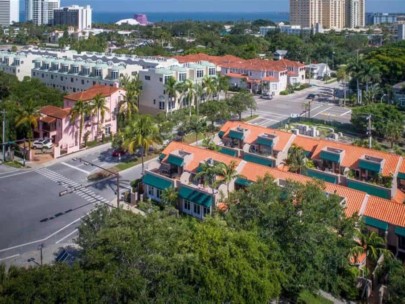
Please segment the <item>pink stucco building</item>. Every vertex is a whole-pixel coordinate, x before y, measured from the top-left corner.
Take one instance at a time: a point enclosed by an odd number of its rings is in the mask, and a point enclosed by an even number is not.
[[[89,142],[104,137],[108,137],[117,132],[117,116],[119,103],[122,101],[126,93],[123,89],[115,87],[99,85],[96,85],[85,91],[76,93],[65,96],[63,108],[52,106],[46,106],[41,109],[38,127],[36,131],[38,137],[42,138],[46,137],[51,138],[54,144],[54,157],[67,153],[71,153],[79,150],[80,116],[73,122],[71,112],[76,102],[80,100],[86,102],[91,103],[97,95],[103,96],[105,103],[108,110],[105,113],[104,120],[100,120],[100,129],[97,125],[97,113],[86,115],[84,119],[81,144],[86,136]],[[98,130],[101,132],[97,135]]]

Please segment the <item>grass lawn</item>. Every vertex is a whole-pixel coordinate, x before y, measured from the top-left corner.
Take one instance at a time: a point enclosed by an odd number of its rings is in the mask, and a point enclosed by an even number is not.
[[[315,295],[310,292],[306,290],[305,290],[301,292],[298,299],[298,303],[309,304],[333,304],[333,302],[318,295]]]
[[[24,168],[25,168],[22,164],[16,161],[7,161],[9,162],[5,162],[4,164],[10,167],[17,168],[17,169]]]
[[[111,142],[110,138],[107,138],[103,141],[105,142],[100,141],[96,140],[98,141],[88,141],[86,145],[87,148],[91,148],[107,143]]]
[[[190,133],[186,135],[183,138],[183,142],[188,144],[192,144],[192,143],[196,142],[196,136],[195,133]],[[205,138],[205,134],[203,133],[199,134],[198,133],[198,138],[197,140],[201,140]]]
[[[122,171],[137,165],[140,164],[141,164],[141,157],[137,158],[122,162],[113,167],[114,168],[118,170],[116,171]],[[151,153],[144,157],[144,162],[145,162],[156,157],[160,155],[160,151],[159,153]]]
[[[242,119],[242,121],[246,122],[254,119],[260,116],[256,114],[255,115],[249,116]]]

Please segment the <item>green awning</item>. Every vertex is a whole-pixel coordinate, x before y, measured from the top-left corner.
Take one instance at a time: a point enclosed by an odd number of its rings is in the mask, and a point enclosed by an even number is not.
[[[255,163],[266,166],[274,167],[274,162],[272,159],[258,156],[259,155],[249,154],[245,154],[243,158],[246,161]]]
[[[159,160],[163,160],[166,156],[166,154],[162,153],[159,155]]]
[[[248,186],[252,184],[252,182],[244,178],[238,177],[237,179],[236,177],[235,184],[236,184],[240,186],[248,187]]]
[[[244,139],[244,133],[239,131],[234,130],[230,130],[230,131],[228,136],[233,139],[242,140]]]
[[[358,167],[362,169],[370,171],[377,172],[377,173],[381,171],[381,165],[380,163],[372,162],[368,161],[364,159],[360,159],[359,162]]]
[[[366,225],[383,230],[387,231],[388,229],[388,223],[384,222],[374,218],[365,216],[363,218]]]
[[[391,189],[386,188],[384,187],[371,184],[364,182],[359,181],[350,179],[347,179],[347,187],[361,191],[368,193],[368,194],[376,196],[387,199],[391,199],[392,195],[391,194]]]
[[[320,158],[324,160],[328,160],[333,162],[340,163],[340,155],[339,153],[335,153],[323,150],[323,151],[320,152]]]
[[[170,154],[167,160],[168,163],[176,166],[182,167],[184,164],[184,159],[178,156],[171,154]]]
[[[188,187],[180,187],[179,192],[179,197],[207,208],[211,207],[213,203],[213,199],[212,196],[206,193],[201,192]]]
[[[220,148],[219,152],[223,154],[225,154],[233,157],[237,157],[238,151],[237,151],[233,149],[224,147],[220,147]]]
[[[323,171],[312,169],[306,168],[303,173],[305,175],[309,177],[319,179],[330,183],[337,184],[338,182],[338,176],[336,175],[325,173]]]
[[[143,178],[142,180],[144,184],[149,185],[158,189],[163,190],[167,188],[173,187],[173,182],[158,176],[146,173]]]
[[[273,139],[266,138],[262,137],[258,137],[256,141],[257,144],[270,147],[273,147],[274,141],[273,143]]]
[[[219,131],[218,134],[219,138],[222,138],[225,133],[224,131]]]
[[[395,234],[399,235],[403,237],[405,237],[405,228],[403,227],[396,227],[395,230]]]
[[[398,178],[401,179],[405,180],[405,173],[401,172],[398,173]]]

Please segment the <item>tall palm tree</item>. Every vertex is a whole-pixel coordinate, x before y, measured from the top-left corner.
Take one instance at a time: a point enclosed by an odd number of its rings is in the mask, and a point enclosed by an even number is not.
[[[124,145],[132,155],[137,148],[141,148],[142,174],[144,173],[144,155],[147,155],[150,146],[156,145],[161,143],[162,141],[160,136],[158,127],[152,117],[148,115],[138,115],[129,123],[125,129],[124,136]]]
[[[101,94],[97,94],[94,98],[92,102],[90,104],[91,112],[93,112],[96,116],[97,114],[97,137],[101,132],[100,118],[101,118],[101,122],[104,122],[104,120],[106,112],[109,112],[109,108],[107,107],[105,103],[105,99]]]
[[[126,95],[124,99],[120,104],[119,109],[121,112],[125,110],[128,121],[132,118],[133,114],[137,113],[139,109],[139,99],[142,92],[142,82],[139,78],[139,75],[136,75],[131,78],[127,75],[123,75],[125,76],[121,76],[121,84],[126,91]]]
[[[189,112],[189,116],[191,116],[191,110],[193,101],[195,100],[196,94],[195,86],[193,81],[189,79],[188,79],[184,81],[183,86],[184,93],[188,101]]]
[[[194,132],[196,137],[196,143],[198,146],[198,135],[202,133],[206,130],[206,124],[205,120],[199,118],[194,116],[192,116],[190,117],[189,126],[190,130]]]
[[[29,142],[29,147],[31,147],[31,141],[33,138],[34,129],[38,127],[38,119],[40,116],[39,109],[35,105],[32,99],[28,100],[24,105],[18,107],[16,121],[16,127],[25,126],[29,127],[29,131],[27,135]]]
[[[170,188],[166,188],[162,193],[161,199],[162,197],[162,202],[167,205],[172,205],[170,206],[176,207],[176,205],[178,198],[178,193],[174,187],[168,187]]]
[[[181,84],[178,84],[176,80],[173,76],[171,76],[165,80],[164,89],[165,87],[166,95],[168,96],[169,102],[174,102],[176,99],[178,94],[181,89]]]
[[[133,91],[129,90],[127,90],[124,99],[120,102],[119,107],[119,111],[121,112],[125,112],[126,118],[128,121],[132,118],[134,114],[138,112],[137,100],[137,96],[136,95]]]
[[[76,102],[75,103],[71,110],[71,123],[75,123],[78,118],[79,120],[79,147],[81,147],[83,129],[85,116],[90,114],[90,108],[88,103],[81,100],[80,100]]]
[[[227,94],[229,90],[229,77],[225,75],[218,73],[217,76],[217,82],[218,90],[219,92],[223,92],[225,96],[224,95],[225,99],[227,98]],[[219,98],[219,93],[218,95],[218,100]]]
[[[215,192],[215,189],[217,185],[216,177],[221,174],[221,171],[218,163],[207,161],[203,162],[205,163],[201,163],[199,169],[201,170],[196,174],[195,178],[198,180],[202,178],[205,186],[209,186],[212,190],[212,194],[216,193]]]
[[[219,163],[218,168],[219,166],[220,174],[223,178],[220,182],[226,184],[227,188],[227,195],[229,198],[229,192],[230,183],[235,179],[242,176],[237,172],[236,167],[237,169],[237,164],[235,161],[231,161],[228,166],[224,163]]]
[[[301,173],[302,170],[305,166],[305,162],[306,156],[304,150],[300,147],[296,146],[298,145],[293,144],[289,150],[287,160],[286,158],[286,163],[289,167],[289,171],[292,172],[297,173]]]
[[[211,96],[217,92],[217,87],[215,78],[207,76],[206,75],[203,79],[202,84],[203,88],[208,100],[212,97]]]
[[[195,101],[196,111],[197,117],[199,114],[199,107],[202,97],[204,94],[204,89],[202,85],[203,84],[196,83],[194,86],[195,96]]]

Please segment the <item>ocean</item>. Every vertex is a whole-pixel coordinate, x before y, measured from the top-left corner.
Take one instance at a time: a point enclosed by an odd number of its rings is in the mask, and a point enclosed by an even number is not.
[[[177,12],[151,12],[146,14],[150,22],[154,22],[167,21],[167,22],[176,21],[192,20],[197,21],[242,21],[240,20],[248,21],[260,19],[272,20],[274,22],[289,21],[289,12]],[[122,19],[132,18],[136,12],[109,12],[93,11],[93,22],[98,23],[114,23]],[[24,12],[20,12],[20,20],[24,20],[25,16]]]

